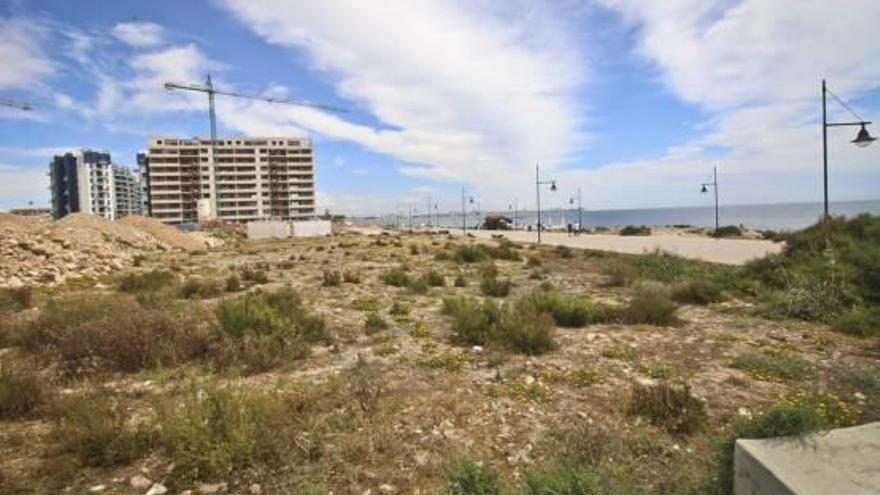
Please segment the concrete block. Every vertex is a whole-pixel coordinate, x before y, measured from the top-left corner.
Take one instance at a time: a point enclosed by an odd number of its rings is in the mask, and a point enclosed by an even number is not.
[[[792,437],[758,440],[737,440],[735,448],[735,464],[734,493],[740,495],[880,495],[880,421],[854,427],[837,429],[826,433],[809,435],[804,437]]]

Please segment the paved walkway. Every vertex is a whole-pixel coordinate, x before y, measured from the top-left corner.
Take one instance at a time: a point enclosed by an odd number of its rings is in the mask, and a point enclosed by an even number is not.
[[[575,237],[569,237],[566,233],[542,232],[542,243],[548,245],[562,245],[574,248],[591,249],[624,253],[637,254],[659,250],[689,258],[724,264],[740,265],[750,260],[781,251],[784,244],[765,240],[739,239],[716,239],[707,237],[666,235],[632,236],[585,234]],[[511,241],[537,243],[537,232],[515,231],[467,231],[479,238],[490,239],[492,234],[502,233]]]

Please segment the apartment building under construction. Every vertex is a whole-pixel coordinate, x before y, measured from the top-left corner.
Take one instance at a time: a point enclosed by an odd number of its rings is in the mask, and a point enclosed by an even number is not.
[[[148,182],[150,215],[162,222],[177,224],[217,219],[238,222],[266,219],[299,220],[315,217],[315,186],[314,167],[311,141],[306,138],[278,137],[254,137],[218,138],[212,147],[210,138],[181,139],[174,137],[151,137],[143,164]]]

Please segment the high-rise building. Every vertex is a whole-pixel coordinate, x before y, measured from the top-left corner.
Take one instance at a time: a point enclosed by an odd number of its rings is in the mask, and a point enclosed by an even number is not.
[[[315,181],[311,140],[304,138],[278,137],[234,137],[218,138],[212,147],[210,138],[183,139],[172,137],[151,137],[145,162],[148,171],[150,215],[166,223],[182,223],[197,222],[215,218],[237,222],[265,219],[295,220],[315,217]]]
[[[82,149],[55,156],[50,164],[50,186],[52,198],[52,217],[59,218],[74,212],[84,212],[112,220],[127,214],[140,213],[140,186],[136,184],[136,178],[129,169],[113,164],[109,152]],[[137,202],[136,207],[132,206],[132,200]]]
[[[143,151],[136,154],[136,158],[138,171],[138,176],[141,188],[142,212],[146,215],[151,215],[151,211],[149,197],[149,160],[146,151]]]

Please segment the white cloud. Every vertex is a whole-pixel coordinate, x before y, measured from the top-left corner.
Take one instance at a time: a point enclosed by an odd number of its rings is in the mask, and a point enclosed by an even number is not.
[[[361,176],[366,175],[369,173],[369,169],[361,167],[360,168],[356,168],[352,169],[352,173],[355,175]]]
[[[43,49],[47,31],[43,25],[35,21],[21,18],[11,18],[9,19],[0,19],[0,58],[4,67],[0,71],[0,89],[32,89],[33,85],[52,72],[53,66]]]
[[[253,120],[243,120],[241,114],[259,114],[258,123],[293,124],[330,138],[351,141],[409,164],[404,172],[434,179],[507,181],[511,169],[521,169],[539,159],[555,166],[581,146],[580,109],[575,93],[583,83],[587,68],[567,26],[548,12],[547,5],[469,4],[426,0],[368,3],[352,0],[306,2],[225,0],[220,3],[270,43],[308,53],[316,68],[336,79],[337,93],[367,109],[384,124],[379,128],[362,125],[317,110],[252,104],[231,113],[220,112],[226,124],[251,134]]]
[[[715,163],[721,163],[726,176],[725,200],[740,203],[820,199],[821,133],[820,79],[824,76],[839,95],[852,98],[880,87],[880,46],[871,42],[880,14],[880,3],[872,0],[849,0],[830,6],[823,0],[728,1],[674,0],[647,3],[635,0],[597,0],[636,28],[637,52],[658,69],[662,80],[680,99],[700,106],[711,114],[708,128],[702,136],[674,147],[657,159],[608,165],[594,171],[570,173],[570,180],[583,179],[588,184],[614,184],[615,195],[601,190],[591,191],[602,207],[638,205],[676,205],[697,203],[682,193]],[[846,131],[830,130],[831,198],[852,199],[876,196],[878,148],[858,149],[845,142],[853,137]],[[831,117],[851,120],[835,102],[830,102]],[[870,177],[872,167],[874,186],[863,182],[862,187],[852,187],[853,177]]]
[[[126,22],[116,24],[113,29],[113,35],[125,43],[136,48],[148,48],[157,46],[164,43],[164,31],[161,25],[149,22]]]

